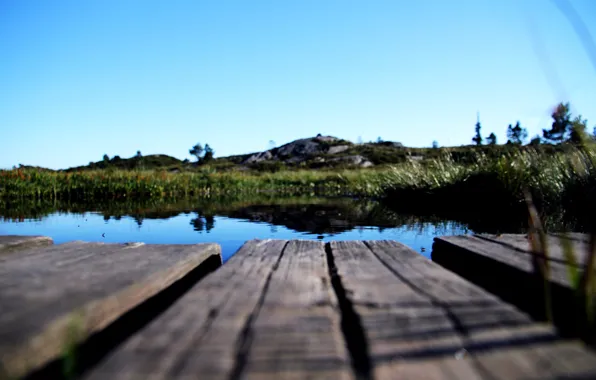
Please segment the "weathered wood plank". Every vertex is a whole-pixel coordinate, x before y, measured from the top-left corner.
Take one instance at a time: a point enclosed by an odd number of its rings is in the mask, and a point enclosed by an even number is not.
[[[328,279],[323,244],[318,242],[273,240],[255,241],[246,243],[225,265],[186,294],[174,306],[119,348],[89,373],[87,379],[165,379],[188,378],[215,379],[242,378],[258,379],[347,378],[349,366],[339,329],[339,317],[333,306],[334,299]]]
[[[54,244],[51,238],[43,236],[28,236],[6,235],[0,235],[0,254],[24,249],[45,246]]]
[[[569,264],[563,252],[562,240],[569,242],[577,259],[577,266],[584,267],[586,257],[589,250],[589,237],[585,234],[570,234],[566,236],[558,234],[547,235],[547,242],[548,254],[550,262],[554,264]],[[498,244],[524,254],[531,256],[531,251],[527,235],[519,234],[504,234],[500,235],[478,234],[474,236],[492,243]]]
[[[484,256],[489,259],[497,261],[509,266],[513,266],[527,273],[533,273],[532,254],[526,250],[522,250],[523,245],[518,241],[510,241],[512,245],[502,244],[476,236],[464,235],[458,236],[449,236],[434,238],[437,243],[437,254],[441,254],[441,245],[445,244],[450,248],[457,248],[461,250],[466,250]],[[564,264],[555,260],[549,260],[551,271],[551,281],[563,286],[570,286],[566,268]],[[518,245],[521,250],[516,250],[511,247]],[[433,246],[433,254],[435,250]]]
[[[377,378],[447,379],[476,378],[556,378],[563,375],[596,375],[596,357],[577,342],[561,345],[553,329],[543,324],[534,323],[528,316],[469,282],[426,259],[407,247],[395,242],[381,241],[377,242],[331,242],[331,250],[342,284],[359,320],[354,327],[364,331],[368,344],[367,354],[370,359],[373,375]],[[520,363],[503,368],[495,364],[506,357]],[[550,367],[540,366],[535,363],[544,356],[549,356]],[[569,366],[567,349],[575,353],[573,366]],[[550,355],[537,353],[541,347]]]
[[[448,236],[435,238],[432,255],[434,261],[514,305],[538,319],[546,319],[542,282],[535,274],[528,243],[523,235]],[[575,303],[575,297],[558,237],[549,237],[550,265],[550,274],[549,278],[554,321],[561,334],[568,336],[577,336],[582,334],[582,321]],[[586,238],[581,235],[575,235],[570,238],[576,252],[585,252],[587,245]],[[577,270],[581,273],[583,270],[581,266]]]
[[[277,270],[274,272],[262,305],[251,328],[251,338],[246,346],[247,355],[245,368],[240,377],[251,379],[317,379],[348,379],[350,374],[349,356],[345,348],[335,296],[329,280],[326,256],[323,243],[314,241],[299,241],[293,240],[287,245]]]
[[[220,247],[215,244],[176,245],[113,244],[91,243],[73,243],[52,246],[26,251],[18,255],[8,255],[0,264],[0,354],[3,376],[18,377],[60,356],[72,341],[80,342],[93,333],[103,329],[122,315],[183,277],[211,257],[216,256],[221,264]]]

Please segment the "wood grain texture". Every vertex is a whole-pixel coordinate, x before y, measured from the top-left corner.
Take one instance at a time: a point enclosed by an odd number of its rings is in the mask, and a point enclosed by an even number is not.
[[[245,347],[247,355],[244,371],[238,372],[239,378],[256,379],[350,379],[349,357],[345,347],[340,326],[340,317],[337,310],[336,299],[328,277],[328,270],[325,250],[322,242],[292,240],[286,247],[277,269],[273,274],[267,292],[264,296],[262,305],[254,319]]]
[[[499,236],[491,235],[465,236],[448,236],[435,238],[431,257],[433,261],[454,272],[528,313],[537,320],[546,320],[543,281],[535,272],[532,261],[532,254],[529,250],[529,245],[524,235],[504,235]],[[560,236],[549,236],[549,287],[553,321],[561,335],[568,337],[579,337],[589,340],[593,340],[584,314],[577,305],[575,292],[560,242]],[[583,253],[579,257],[577,271],[580,275],[583,271],[584,255],[588,244],[586,235],[573,234],[568,237],[577,253]]]
[[[325,254],[322,243],[315,242],[268,240],[254,240],[246,243],[224,266],[193,288],[170,309],[118,349],[89,373],[88,379],[184,379],[189,378],[212,379],[245,378],[263,379],[344,378],[348,375],[347,361],[338,326],[339,317],[333,307],[333,297],[326,277]]]
[[[449,379],[500,378],[556,378],[563,375],[585,375],[596,376],[596,357],[577,342],[562,344],[551,327],[533,322],[528,316],[469,282],[421,256],[406,246],[390,241],[365,242],[332,242],[331,247],[338,273],[355,310],[360,318],[360,324],[367,338],[368,350],[375,378]],[[507,356],[521,363],[505,369],[495,364]],[[539,365],[544,355],[539,350],[549,351],[550,367]],[[573,365],[569,365],[569,350],[574,351]]]
[[[1,254],[29,248],[41,247],[54,244],[51,238],[43,236],[28,236],[6,235],[0,235],[0,261],[2,257]]]
[[[526,244],[521,241],[521,237],[514,238],[501,237],[498,241],[488,238],[466,235],[460,235],[458,236],[447,236],[436,238],[437,250],[442,249],[450,249],[455,248],[468,251],[486,258],[518,269],[529,274],[534,272],[532,261],[532,254],[524,248]],[[550,281],[565,287],[570,287],[567,269],[561,258],[557,259],[549,259],[550,269]],[[562,255],[560,246],[558,246],[558,255]],[[584,246],[584,242],[574,244]],[[553,253],[557,253],[557,250],[552,249]],[[441,244],[446,248],[440,248]]]
[[[26,251],[18,255],[8,255],[0,264],[0,355],[2,366],[0,376],[18,377],[60,356],[69,344],[82,341],[92,333],[104,328],[120,316],[170,285],[214,255],[220,256],[220,247],[215,244],[177,245],[111,244],[74,242],[70,244],[57,245]]]
[[[589,250],[589,235],[574,233],[569,235],[555,234],[547,235],[547,244],[549,260],[554,263],[565,264],[569,262],[565,257],[561,243],[564,239],[569,242],[577,259],[578,266],[583,266],[585,264],[586,254]],[[479,234],[475,236],[488,242],[494,243],[517,251],[531,256],[531,251],[527,235],[521,234],[503,234],[499,235]]]

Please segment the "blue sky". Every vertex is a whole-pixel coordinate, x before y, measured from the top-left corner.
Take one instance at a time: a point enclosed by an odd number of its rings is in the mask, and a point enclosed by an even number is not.
[[[507,125],[519,120],[532,136],[550,125],[549,110],[559,101],[571,101],[573,114],[580,113],[589,121],[590,131],[596,123],[596,71],[570,23],[550,0],[422,0],[418,1],[378,0],[158,1],[146,0],[78,0],[66,1],[0,0],[0,168],[23,164],[62,168],[100,160],[104,153],[129,157],[139,150],[144,154],[164,153],[184,159],[194,142],[209,143],[219,156],[267,149],[271,139],[279,144],[320,133],[356,140],[395,140],[410,146],[430,146],[435,139],[442,146],[469,144],[479,111],[484,135],[494,132],[503,143]],[[592,34],[596,38],[596,0],[570,0]]]

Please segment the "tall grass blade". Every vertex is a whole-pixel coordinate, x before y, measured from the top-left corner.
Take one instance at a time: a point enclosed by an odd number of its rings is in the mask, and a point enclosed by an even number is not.
[[[589,249],[588,255],[586,256],[584,270],[580,285],[580,289],[586,300],[586,315],[590,326],[594,326],[594,299],[596,296],[596,285],[594,279],[596,270],[595,266],[596,244],[596,234],[592,233],[590,236]]]
[[[550,279],[546,235],[544,231],[537,211],[532,200],[530,192],[525,190],[525,198],[528,209],[529,221],[529,226],[528,237],[532,254],[532,262],[535,274],[542,284],[544,293],[545,311],[546,321],[553,322],[552,311],[552,304],[549,277]]]
[[[571,283],[574,290],[578,293],[580,292],[580,287],[581,277],[580,272],[578,268],[578,261],[574,252],[572,242],[566,234],[562,234],[564,235],[560,238],[560,242],[562,247],[569,279]]]

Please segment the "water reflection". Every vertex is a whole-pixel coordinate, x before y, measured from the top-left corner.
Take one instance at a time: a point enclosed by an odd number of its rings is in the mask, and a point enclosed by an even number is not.
[[[43,235],[50,236],[58,243],[74,240],[116,242],[142,241],[148,243],[187,244],[201,242],[215,242],[221,244],[225,259],[235,252],[244,241],[255,238],[341,240],[364,239],[370,240],[383,239],[398,240],[420,251],[430,252],[433,238],[438,235],[469,233],[470,229],[463,223],[430,215],[423,216],[396,212],[375,201],[369,200],[314,198],[310,197],[277,199],[260,197],[251,199],[236,199],[181,201],[177,202],[123,203],[108,202],[101,203],[58,202],[50,204],[39,202],[9,204],[0,202],[0,234]]]
[[[193,226],[193,230],[198,232],[202,232],[204,231],[208,233],[214,228],[215,224],[215,219],[213,215],[202,215],[197,213],[197,216],[191,220],[190,224]]]
[[[94,213],[100,214],[105,222],[119,221],[124,217],[132,218],[140,228],[146,220],[167,220],[182,215],[192,216],[190,223],[196,232],[209,232],[215,228],[215,216],[239,219],[255,223],[264,223],[270,225],[272,234],[276,232],[276,226],[283,226],[294,231],[317,235],[332,235],[352,230],[359,227],[377,227],[381,232],[385,229],[401,226],[420,227],[428,223],[438,226],[448,226],[452,221],[445,217],[438,217],[431,215],[416,215],[409,213],[399,213],[387,208],[377,201],[340,198],[338,199],[306,197],[302,198],[262,198],[235,200],[218,200],[218,199],[170,202],[148,202],[144,203],[124,202],[87,203],[81,202],[58,202],[0,203],[0,220],[6,222],[41,221],[50,215]]]

